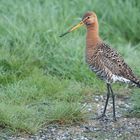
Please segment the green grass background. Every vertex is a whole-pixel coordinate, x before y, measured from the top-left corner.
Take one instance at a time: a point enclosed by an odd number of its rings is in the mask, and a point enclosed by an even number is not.
[[[63,38],[59,38],[60,34],[79,22],[84,13],[88,11],[94,11],[97,13],[100,25],[100,36],[121,53],[125,60],[132,68],[136,74],[140,77],[140,32],[139,28],[140,18],[140,0],[120,0],[116,1],[110,0],[89,0],[83,1],[71,0],[0,0],[0,132],[5,131],[17,132],[22,131],[30,133],[34,133],[45,124],[55,122],[63,122],[70,123],[82,120],[85,116],[81,103],[85,95],[89,93],[98,94],[105,92],[105,85],[99,80],[95,76],[88,68],[88,67],[85,63],[84,53],[85,47],[85,28],[82,28],[74,32]],[[140,89],[132,91],[136,94],[132,94],[134,105],[134,111],[137,116],[140,117],[140,112],[139,95]],[[121,88],[119,85],[117,88]]]

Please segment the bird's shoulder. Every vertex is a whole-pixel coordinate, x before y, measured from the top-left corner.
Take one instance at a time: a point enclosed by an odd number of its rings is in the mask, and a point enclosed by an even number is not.
[[[97,45],[97,50],[96,50],[99,56],[100,55],[101,55],[110,59],[116,60],[118,58],[123,60],[123,59],[118,52],[118,51],[113,48],[110,48],[112,47],[108,44],[103,42],[98,44]]]
[[[131,69],[124,60],[122,56],[114,49],[110,47],[111,46],[103,42],[98,44],[92,60],[94,61],[95,66],[102,68],[100,69],[107,68],[105,69],[109,71],[113,74],[120,76],[128,77],[128,75],[132,75],[130,77],[132,76],[133,78],[133,73]]]
[[[128,67],[128,66],[125,62],[123,58],[118,52],[118,51],[113,48],[111,48],[111,46],[106,43],[103,42],[97,45],[97,51],[96,49],[97,53],[97,54],[101,59],[102,57],[102,61],[108,62],[109,60],[111,64],[114,65],[116,64],[117,65],[120,67]]]

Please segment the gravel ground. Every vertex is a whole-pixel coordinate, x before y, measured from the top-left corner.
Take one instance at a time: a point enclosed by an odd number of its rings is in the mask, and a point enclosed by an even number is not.
[[[126,95],[124,99],[124,97],[118,98],[120,97],[116,97],[116,110],[117,122],[114,122],[112,118],[112,101],[110,100],[108,105],[107,112],[107,116],[103,120],[99,120],[95,119],[95,116],[98,116],[102,111],[104,106],[105,100],[105,96],[93,96],[89,98],[90,100],[86,99],[84,103],[82,104],[87,107],[86,108],[88,112],[88,114],[90,114],[89,118],[84,122],[80,124],[76,124],[71,126],[64,126],[56,124],[50,125],[43,129],[39,131],[36,135],[32,135],[24,137],[24,138],[20,136],[10,137],[6,140],[140,140],[140,119],[138,118],[126,118],[124,114],[128,112],[131,108],[130,100]]]

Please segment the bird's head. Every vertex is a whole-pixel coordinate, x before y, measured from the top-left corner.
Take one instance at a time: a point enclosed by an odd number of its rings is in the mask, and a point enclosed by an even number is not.
[[[67,34],[75,30],[84,25],[88,26],[87,27],[91,26],[95,26],[94,25],[97,21],[97,17],[95,13],[93,12],[87,12],[83,17],[81,21],[76,25],[71,28],[71,29],[64,33],[65,34],[60,35],[60,37],[62,37]]]
[[[87,26],[93,25],[94,27],[94,25],[97,21],[97,17],[95,13],[93,12],[87,12],[83,17],[82,19],[83,23]]]

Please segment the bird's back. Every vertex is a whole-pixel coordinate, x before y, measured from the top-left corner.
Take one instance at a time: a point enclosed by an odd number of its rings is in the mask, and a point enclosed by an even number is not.
[[[89,65],[92,70],[93,71],[102,79],[109,83],[116,82],[116,81],[128,83],[133,83],[140,87],[140,81],[134,74],[129,66],[125,63],[123,59],[114,49],[110,48],[110,46],[102,42],[99,42],[96,46],[96,47],[93,54],[91,58],[88,59],[88,61]]]

